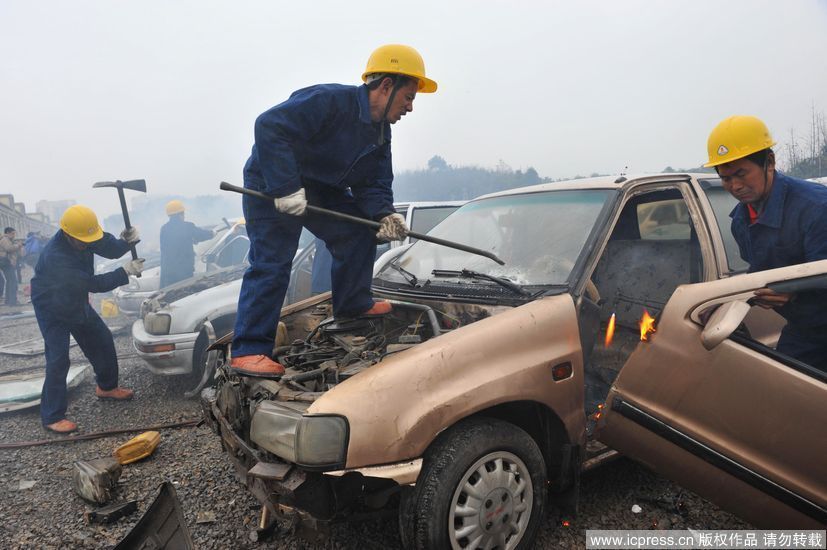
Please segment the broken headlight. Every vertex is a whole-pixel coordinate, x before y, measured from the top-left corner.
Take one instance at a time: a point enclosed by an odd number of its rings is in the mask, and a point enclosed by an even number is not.
[[[146,314],[143,321],[146,332],[153,335],[162,335],[169,334],[171,322],[171,315],[164,313],[159,313],[151,312]]]
[[[253,442],[284,460],[303,466],[314,468],[337,468],[345,465],[348,437],[348,423],[344,417],[335,415],[306,416],[296,411],[269,401],[264,401],[257,408],[252,418],[250,429],[250,437]]]
[[[321,467],[326,466],[343,467],[345,463],[348,438],[348,422],[343,416],[330,415],[328,416],[303,416],[296,435],[296,462],[301,465]]]

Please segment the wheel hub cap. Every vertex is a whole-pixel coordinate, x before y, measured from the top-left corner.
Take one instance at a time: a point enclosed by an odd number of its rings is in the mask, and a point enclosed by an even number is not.
[[[533,504],[533,489],[528,469],[519,457],[507,451],[497,451],[481,458],[468,469],[454,492],[449,515],[449,531],[451,546],[455,549],[473,549],[480,548],[506,550],[515,549],[521,540],[530,521]]]

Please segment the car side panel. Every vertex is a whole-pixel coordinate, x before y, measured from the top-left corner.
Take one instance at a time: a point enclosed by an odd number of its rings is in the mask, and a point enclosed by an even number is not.
[[[599,439],[760,526],[797,528],[818,525],[823,519],[819,510],[827,508],[827,439],[823,434],[827,419],[827,383],[729,339],[707,352],[700,339],[702,327],[689,318],[691,311],[708,301],[765,287],[769,282],[827,272],[825,261],[680,287],[666,306],[650,342],[642,342],[623,367],[606,401],[610,405],[599,427]]]
[[[436,435],[461,419],[498,404],[519,401],[532,401],[544,404],[558,415],[565,426],[571,442],[583,444],[584,429],[582,356],[574,306],[571,296],[567,294],[542,299],[503,312],[456,330],[394,355],[335,387],[312,404],[307,414],[339,414],[347,417],[351,429],[346,467],[350,468],[389,463],[420,457]],[[552,366],[567,362],[573,366],[573,376],[556,382],[552,378]]]

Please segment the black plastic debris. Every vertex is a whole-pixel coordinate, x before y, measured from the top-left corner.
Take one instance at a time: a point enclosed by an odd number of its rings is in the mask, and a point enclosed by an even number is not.
[[[135,526],[113,550],[146,550],[150,549],[181,550],[192,550],[194,546],[178,499],[173,484],[166,480],[160,487],[159,494]]]
[[[116,521],[121,518],[134,512],[137,510],[137,500],[133,500],[114,504],[94,510],[85,512],[84,516],[87,523],[110,523]]]

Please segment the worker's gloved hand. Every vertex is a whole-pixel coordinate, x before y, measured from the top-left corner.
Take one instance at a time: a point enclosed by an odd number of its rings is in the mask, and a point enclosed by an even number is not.
[[[143,270],[145,259],[139,258],[140,259],[131,260],[127,262],[123,265],[123,268],[128,275],[133,276],[139,276]]]
[[[131,227],[123,230],[120,235],[120,238],[130,244],[137,243],[140,239],[138,229],[135,227]]]
[[[305,213],[307,202],[304,188],[301,188],[296,192],[281,198],[274,199],[275,208],[280,212],[292,215],[299,216]]]
[[[394,241],[404,239],[408,234],[409,230],[405,222],[405,219],[401,214],[395,213],[386,216],[380,220],[380,227],[377,233],[377,240],[384,241]]]

